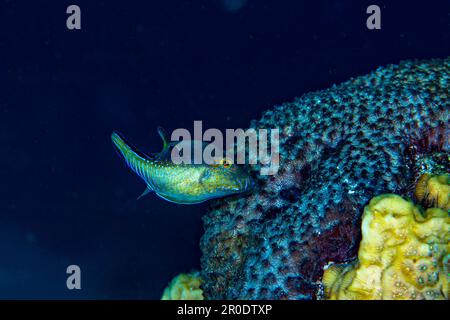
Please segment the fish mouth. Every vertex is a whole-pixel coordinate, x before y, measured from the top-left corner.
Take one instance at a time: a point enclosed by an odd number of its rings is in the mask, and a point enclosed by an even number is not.
[[[256,185],[255,181],[250,177],[233,177],[233,179],[230,179],[226,186],[223,186],[219,188],[217,188],[223,192],[230,194],[236,194],[243,193],[249,191],[255,187]]]
[[[252,190],[255,186],[256,184],[252,178],[250,177],[248,177],[248,178],[244,180],[244,182],[241,186],[241,191],[243,192]]]

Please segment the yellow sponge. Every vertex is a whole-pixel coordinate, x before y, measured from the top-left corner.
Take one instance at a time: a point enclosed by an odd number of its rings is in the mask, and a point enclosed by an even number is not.
[[[358,254],[358,260],[350,264],[335,264],[326,269],[322,280],[324,288],[325,298],[330,299],[449,299],[450,256],[449,252],[450,242],[450,221],[449,214],[444,210],[437,208],[428,209],[423,215],[413,203],[393,194],[388,194],[373,198],[365,209],[362,219],[362,238]]]
[[[419,179],[416,187],[414,195],[417,200],[426,207],[437,207],[446,210],[450,210],[450,175],[448,174],[439,175],[423,174]]]
[[[181,274],[175,277],[164,291],[163,295],[161,300],[204,300],[202,288],[201,290],[200,286],[202,281],[198,273],[197,272],[189,274]]]

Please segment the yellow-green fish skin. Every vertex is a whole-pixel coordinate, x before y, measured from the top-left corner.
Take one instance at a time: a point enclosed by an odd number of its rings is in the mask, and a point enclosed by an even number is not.
[[[251,189],[254,185],[252,178],[238,166],[234,165],[227,167],[221,165],[195,164],[174,164],[169,158],[155,157],[150,157],[140,154],[120,137],[117,133],[113,132],[111,136],[113,143],[129,167],[146,182],[147,188],[153,191],[159,196],[171,202],[182,204],[191,204],[200,203],[212,199],[245,192]]]

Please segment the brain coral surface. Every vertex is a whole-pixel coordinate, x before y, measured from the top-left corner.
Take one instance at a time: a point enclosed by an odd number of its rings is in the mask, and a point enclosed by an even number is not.
[[[449,82],[450,58],[440,60],[408,61],[378,69],[373,73],[353,79],[329,89],[306,94],[293,102],[280,105],[264,113],[261,120],[252,122],[252,128],[280,128],[280,170],[273,176],[260,176],[258,164],[251,168],[259,187],[249,195],[215,201],[204,219],[205,233],[201,240],[203,290],[206,299],[313,299],[325,265],[329,262],[344,262],[355,257],[360,237],[360,217],[364,207],[373,196],[385,193],[409,194],[419,174],[434,167],[448,170],[448,162],[449,139]]]

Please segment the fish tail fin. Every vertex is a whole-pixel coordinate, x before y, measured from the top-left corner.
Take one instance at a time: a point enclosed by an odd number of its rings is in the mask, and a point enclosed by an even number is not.
[[[140,154],[137,150],[124,140],[117,132],[112,132],[111,139],[116,149],[123,158],[129,167],[139,176],[147,182],[149,180],[149,176],[147,160],[145,156]]]

